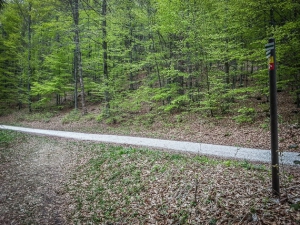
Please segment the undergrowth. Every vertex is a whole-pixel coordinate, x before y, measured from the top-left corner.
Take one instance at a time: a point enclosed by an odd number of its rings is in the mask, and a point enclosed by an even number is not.
[[[0,147],[6,147],[13,143],[16,143],[22,136],[23,138],[23,134],[18,132],[7,130],[1,130],[0,128]]]
[[[25,113],[21,112],[23,113],[18,113],[16,117],[17,117],[17,121],[21,122],[23,121],[32,122],[37,121],[42,122],[49,123],[52,117],[53,118],[55,116],[55,112],[39,112]]]
[[[0,128],[0,163],[6,162],[7,160],[13,153],[10,149],[9,147],[13,145],[17,145],[20,141],[24,141],[24,139],[25,135],[21,133],[13,131],[5,130],[1,130]]]
[[[72,111],[64,116],[61,121],[63,124],[75,122],[80,120],[81,118],[81,114],[79,110],[72,110]]]

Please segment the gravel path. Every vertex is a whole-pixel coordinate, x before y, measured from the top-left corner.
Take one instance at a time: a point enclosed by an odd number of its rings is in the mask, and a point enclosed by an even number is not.
[[[244,148],[229,146],[216,145],[199,143],[178,141],[163,140],[159,139],[145,138],[111,135],[90,134],[84,133],[71,132],[50,130],[36,129],[20,127],[0,125],[0,129],[4,129],[17,131],[41,135],[45,135],[52,136],[82,140],[102,142],[120,144],[126,144],[130,145],[172,150],[190,152],[206,155],[216,156],[217,157],[232,158],[242,160],[261,162],[267,163],[271,161],[271,154],[270,150],[253,149],[249,148]],[[283,152],[281,159],[281,163],[288,165],[296,165],[295,162],[300,162],[300,154],[293,152]]]
[[[7,147],[0,150],[6,150],[10,153],[1,158],[0,165],[0,225],[39,224],[51,224],[60,225],[67,224],[67,212],[69,205],[69,198],[68,193],[65,193],[65,185],[70,176],[78,164],[78,155],[81,153],[72,144],[66,141],[61,141],[57,138],[38,138],[28,137],[25,142],[21,142],[11,147]]]

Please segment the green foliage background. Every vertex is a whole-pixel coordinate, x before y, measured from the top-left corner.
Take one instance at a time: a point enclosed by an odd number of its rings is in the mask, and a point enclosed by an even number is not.
[[[185,1],[173,0],[137,0],[133,1],[99,0],[79,1],[80,56],[84,87],[74,77],[75,72],[74,59],[75,54],[73,13],[75,1],[42,0],[13,0],[6,3],[0,14],[0,94],[1,110],[10,107],[26,107],[40,109],[50,105],[60,106],[68,102],[73,105],[76,100],[80,98],[80,91],[84,88],[87,96],[87,101],[104,103],[109,111],[106,115],[116,115],[126,112],[138,112],[146,105],[157,111],[169,113],[188,111],[199,112],[205,115],[213,116],[231,113],[235,111],[252,119],[255,112],[248,115],[253,106],[246,105],[247,98],[255,96],[268,96],[268,81],[267,62],[264,51],[264,46],[269,37],[275,37],[277,45],[278,84],[279,88],[291,92],[300,108],[300,3],[295,0],[282,1],[276,0],[248,1],[230,0],[215,1],[211,0],[189,0]],[[104,43],[107,42],[107,57],[108,75],[104,74]],[[107,3],[108,11],[103,15],[103,2]]]

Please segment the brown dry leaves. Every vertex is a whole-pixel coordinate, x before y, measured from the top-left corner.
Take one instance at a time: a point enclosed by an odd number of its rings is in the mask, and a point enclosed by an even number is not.
[[[282,177],[287,188],[282,187],[283,195],[282,201],[277,201],[271,194],[270,174],[266,169],[261,171],[262,167],[254,167],[254,169],[245,169],[245,164],[211,160],[205,157],[197,156],[187,156],[149,151],[129,150],[125,153],[118,148],[106,148],[101,150],[101,157],[97,159],[99,163],[92,162],[78,172],[77,177],[69,185],[71,195],[76,199],[73,204],[77,206],[72,213],[72,221],[84,224],[98,223],[105,224],[295,224],[300,223],[300,212],[291,208],[288,202],[300,196],[300,190],[295,186],[300,186],[299,172],[291,169]],[[114,152],[113,160],[105,155]],[[293,175],[293,179],[289,182],[286,177]]]
[[[128,121],[120,124],[119,123],[110,125],[104,122],[98,123],[92,118],[97,116],[97,111],[95,106],[89,106],[88,110],[90,114],[78,121],[65,124],[62,123],[65,113],[60,114],[46,122],[40,121],[32,121],[20,120],[25,112],[15,113],[5,117],[0,117],[0,123],[11,124],[17,122],[23,126],[35,128],[83,132],[91,133],[110,134],[157,138],[173,140],[199,142],[203,143],[243,147],[263,149],[270,149],[270,140],[269,121],[264,117],[258,117],[255,123],[239,125],[234,122],[230,117],[221,119],[211,118],[205,118],[196,114],[191,114],[179,115],[180,121],[177,115],[155,115],[154,119],[147,121],[147,115],[128,115]],[[300,129],[296,123],[288,122],[282,123],[282,120],[287,121],[294,121],[295,119],[291,113],[292,108],[291,104],[285,105],[281,104],[279,110],[279,150],[284,152],[288,151],[293,152],[300,152]]]
[[[53,138],[27,136],[26,141],[5,150],[11,150],[11,155],[0,163],[0,224],[176,224],[295,224],[300,223],[300,212],[290,207],[292,203],[299,201],[300,195],[300,179],[298,167],[285,169],[285,173],[281,175],[282,181],[282,199],[277,203],[270,193],[270,173],[261,166],[253,166],[246,162],[218,161],[202,156],[177,154],[158,151],[153,151],[104,145]]]

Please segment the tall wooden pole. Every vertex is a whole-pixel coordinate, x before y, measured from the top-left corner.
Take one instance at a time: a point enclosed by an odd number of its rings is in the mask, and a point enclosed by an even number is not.
[[[270,94],[270,116],[271,138],[271,154],[272,176],[272,188],[273,192],[276,196],[280,196],[279,173],[279,168],[278,145],[278,129],[277,106],[277,91],[276,68],[275,40],[274,38],[270,38],[268,42],[269,42],[266,46],[267,55],[269,60],[269,72]]]

